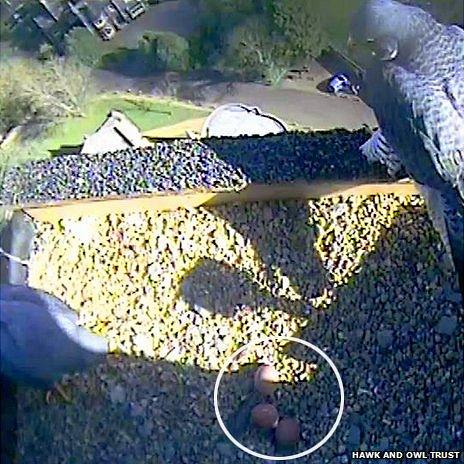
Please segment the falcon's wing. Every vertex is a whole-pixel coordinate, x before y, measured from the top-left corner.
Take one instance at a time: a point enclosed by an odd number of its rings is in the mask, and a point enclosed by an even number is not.
[[[408,171],[417,181],[439,190],[444,190],[446,186],[456,188],[461,167],[464,162],[464,114],[461,113],[464,96],[463,73],[460,69],[441,80],[417,74],[393,63],[389,63],[381,69],[377,68],[371,75],[370,85],[376,89],[371,90],[371,101],[382,129]]]
[[[106,339],[90,332],[86,329],[77,325],[77,314],[73,311],[62,301],[48,293],[25,286],[2,285],[0,289],[0,319],[2,333],[9,337],[2,337],[2,363],[8,361],[12,375],[38,386],[50,384],[57,380],[65,373],[70,373],[84,369],[94,363],[101,361],[108,350],[108,345]]]
[[[370,102],[376,114],[382,131],[412,178],[434,193],[432,202],[438,210],[431,213],[438,218],[443,217],[445,224],[453,261],[459,277],[461,291],[464,291],[464,199],[462,185],[462,171],[464,163],[464,115],[461,115],[461,104],[463,100],[462,72],[459,66],[449,67],[443,78],[438,80],[436,71],[433,77],[419,74],[391,62],[374,68],[367,75],[370,90]],[[442,197],[437,201],[437,194]]]

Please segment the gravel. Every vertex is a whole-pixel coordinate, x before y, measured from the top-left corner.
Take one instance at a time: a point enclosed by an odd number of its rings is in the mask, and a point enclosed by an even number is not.
[[[456,329],[458,325],[456,317],[448,316],[442,316],[439,321],[436,327],[436,331],[441,334],[449,336],[453,334]]]
[[[255,459],[229,444],[214,415],[213,391],[218,371],[239,346],[262,335],[293,335],[308,340],[323,349],[337,365],[344,383],[346,401],[342,422],[331,439],[310,458],[313,463],[350,462],[350,450],[460,450],[463,431],[462,310],[457,295],[457,280],[444,257],[443,247],[427,216],[421,198],[386,195],[359,198],[276,202],[138,214],[113,215],[96,219],[93,239],[86,242],[67,232],[66,224],[39,224],[30,271],[30,284],[48,290],[78,310],[85,326],[108,337],[113,351],[107,363],[84,375],[70,378],[65,386],[74,401],[68,405],[55,398],[50,406],[45,405],[41,394],[27,389],[19,390],[19,449],[21,463],[225,463],[257,463]],[[220,385],[221,415],[234,422],[243,402],[249,399],[253,368],[272,359],[287,380],[271,399],[281,414],[297,418],[302,428],[301,450],[313,444],[328,430],[337,413],[338,387],[324,362],[301,345],[271,345],[246,352],[231,364]],[[249,428],[245,407],[237,432],[245,443],[262,452],[275,452],[271,438]]]
[[[152,148],[131,149],[96,155],[68,154],[11,168],[6,174],[0,198],[5,205],[22,205],[90,198],[119,197],[132,197],[155,193],[168,194],[191,191],[238,191],[253,183],[263,184],[307,180],[333,180],[374,179],[388,181],[389,177],[384,167],[379,164],[369,164],[360,153],[359,147],[370,135],[364,130],[350,132],[343,129],[324,132],[312,133],[294,132],[277,136],[205,139],[201,142],[184,139],[159,142]]]

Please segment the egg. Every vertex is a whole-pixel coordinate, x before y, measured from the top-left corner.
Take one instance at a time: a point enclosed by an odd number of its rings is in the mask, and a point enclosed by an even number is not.
[[[262,394],[268,396],[273,394],[278,387],[278,383],[280,379],[279,372],[273,367],[269,365],[264,365],[259,367],[255,373],[254,380],[254,385],[256,390]]]
[[[278,423],[279,419],[279,415],[277,409],[272,404],[268,404],[262,403],[254,407],[251,412],[252,422],[257,426],[264,429],[271,429],[276,427]]]
[[[279,421],[275,433],[276,440],[279,445],[288,446],[294,445],[299,441],[300,435],[300,427],[299,423],[296,419],[292,418],[284,418]]]

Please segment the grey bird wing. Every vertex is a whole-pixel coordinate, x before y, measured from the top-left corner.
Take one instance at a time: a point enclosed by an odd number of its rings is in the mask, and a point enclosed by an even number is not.
[[[418,74],[393,63],[389,63],[381,67],[375,68],[367,74],[371,87],[375,88],[375,94],[371,92],[370,99],[382,130],[409,173],[416,181],[430,189],[434,189],[441,194],[441,202],[433,202],[444,210],[436,215],[444,214],[454,264],[458,273],[462,289],[464,292],[464,198],[462,194],[462,171],[464,163],[464,118],[461,114],[460,108],[463,98],[460,66],[445,75],[442,79]]]
[[[447,254],[452,264],[452,252],[448,230],[446,214],[447,208],[443,196],[440,191],[420,184],[416,184],[417,187],[425,201],[429,217],[434,227],[439,233],[445,248]]]
[[[464,159],[464,115],[460,114],[459,102],[463,102],[462,84],[458,81],[462,73],[460,71],[440,80],[417,74],[392,63],[385,66],[383,84],[378,91],[384,94],[378,98],[374,108],[379,115],[380,123],[383,132],[400,156],[405,167],[418,181],[431,187],[443,190],[448,186],[452,188],[457,187],[458,174]]]
[[[80,345],[87,347],[90,350],[97,352],[106,352],[107,347],[105,338],[95,335],[83,328],[78,326],[78,314],[70,308],[61,300],[45,291],[26,286],[18,285],[0,285],[0,299],[7,301],[13,301],[30,302],[39,306],[44,306],[57,325],[73,340]]]
[[[60,314],[64,317],[68,318],[72,323],[77,323],[78,319],[78,315],[73,311],[63,302],[54,296],[44,291],[23,285],[4,285],[0,285],[0,299],[4,301],[14,301],[29,302],[38,305],[47,305],[49,311],[54,314]]]
[[[461,198],[464,198],[464,163],[462,163],[459,170],[457,184],[458,188]]]
[[[60,304],[50,310],[50,304],[40,298],[34,302],[35,296],[28,287],[24,287],[25,299],[18,297],[19,288],[6,288],[2,285],[0,316],[2,340],[1,345],[2,371],[6,375],[20,382],[27,383],[37,387],[48,388],[65,374],[69,374],[83,370],[95,363],[102,361],[107,350],[107,344],[105,339],[89,332],[84,328],[76,326],[74,320],[78,316],[68,317],[73,312],[57,299]]]

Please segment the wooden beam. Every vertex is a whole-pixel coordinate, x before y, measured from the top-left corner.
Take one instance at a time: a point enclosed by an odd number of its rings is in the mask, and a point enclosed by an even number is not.
[[[167,211],[182,208],[192,208],[202,206],[211,206],[232,203],[237,203],[299,199],[314,199],[340,196],[345,197],[356,195],[393,194],[400,196],[407,196],[419,193],[413,183],[409,182],[384,183],[364,181],[357,181],[323,182],[319,181],[311,183],[302,182],[268,185],[253,184],[239,192],[189,192],[181,194],[158,194],[141,196],[134,198],[115,198],[89,199],[58,202],[47,204],[28,204],[21,207],[25,213],[39,221],[50,222],[56,222],[63,218],[77,218],[83,216],[101,216],[113,213],[136,212],[153,210],[160,211]]]

